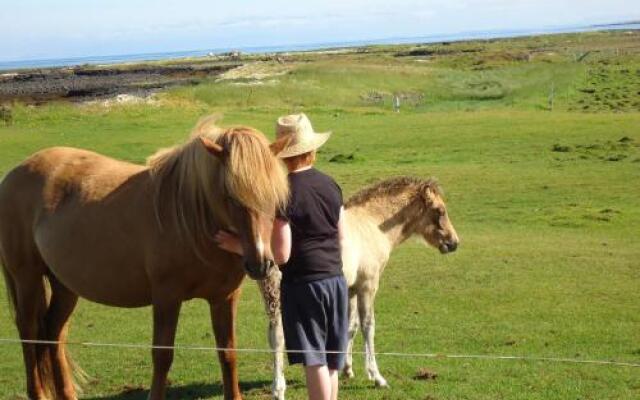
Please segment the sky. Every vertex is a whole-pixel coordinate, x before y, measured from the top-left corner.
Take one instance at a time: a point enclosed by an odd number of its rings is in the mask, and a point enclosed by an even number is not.
[[[323,43],[451,34],[473,31],[495,31],[552,28],[640,20],[640,0],[345,0],[281,0],[269,1],[247,0],[183,0],[179,1],[151,0],[0,0],[0,61],[6,61],[212,49]]]

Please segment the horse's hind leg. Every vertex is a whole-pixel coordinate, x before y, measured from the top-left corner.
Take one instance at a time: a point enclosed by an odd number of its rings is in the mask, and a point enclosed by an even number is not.
[[[69,318],[77,303],[78,296],[65,287],[54,277],[50,275],[49,279],[51,286],[52,294],[49,308],[46,315],[47,331],[47,340],[52,341],[57,343],[50,345],[50,349],[53,377],[55,385],[56,399],[65,400],[73,400],[77,399],[70,360],[67,355],[64,342],[66,342]]]
[[[36,273],[15,275],[10,277],[11,273],[7,273],[7,278],[13,280],[13,292],[16,311],[16,323],[22,344],[23,356],[25,366],[27,393],[29,399],[36,400],[45,399],[51,385],[49,373],[50,369],[48,350],[46,345],[41,344],[24,342],[25,341],[46,340],[44,320],[47,304],[46,290],[43,275]]]
[[[375,380],[376,386],[383,387],[388,387],[387,382],[380,373],[376,362],[374,341],[375,331],[374,301],[377,289],[371,285],[367,285],[360,290],[358,294],[358,307],[361,325],[365,343],[365,360],[367,373],[370,380]]]

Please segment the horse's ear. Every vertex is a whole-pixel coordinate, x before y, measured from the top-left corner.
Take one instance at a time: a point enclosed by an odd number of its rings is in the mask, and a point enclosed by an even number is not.
[[[421,186],[420,191],[421,194],[427,204],[432,204],[434,200],[434,196],[437,195],[438,191],[434,188],[434,185],[432,181],[427,181]]]
[[[273,155],[278,156],[290,143],[293,138],[293,135],[286,135],[281,138],[270,144],[270,148]]]
[[[199,138],[201,143],[208,152],[213,155],[220,159],[222,159],[224,155],[224,150],[223,146],[222,146],[208,138],[204,136],[200,136]]]

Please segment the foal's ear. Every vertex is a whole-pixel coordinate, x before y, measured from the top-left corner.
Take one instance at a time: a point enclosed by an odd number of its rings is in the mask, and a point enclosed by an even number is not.
[[[211,154],[215,156],[220,159],[222,159],[224,155],[224,150],[223,146],[222,146],[208,138],[204,136],[200,136],[199,138],[202,144],[207,151]]]
[[[270,144],[270,148],[273,155],[278,156],[290,143],[293,137],[294,136],[289,134],[289,135],[284,136]]]
[[[428,183],[423,184],[420,190],[421,194],[423,198],[427,204],[432,204],[434,200],[434,198],[437,194],[438,193],[436,189],[434,188],[430,182],[426,182]]]

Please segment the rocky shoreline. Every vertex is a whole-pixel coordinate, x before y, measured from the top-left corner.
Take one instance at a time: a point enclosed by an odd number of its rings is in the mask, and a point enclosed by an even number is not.
[[[223,63],[166,65],[143,65],[95,66],[81,66],[61,68],[51,68],[12,72],[0,74],[0,103],[9,103],[15,101],[19,101],[31,104],[36,104],[54,100],[83,101],[113,96],[125,93],[144,93],[172,86],[181,85],[197,84],[202,79],[219,75],[229,70],[243,65],[239,62],[227,62]]]

